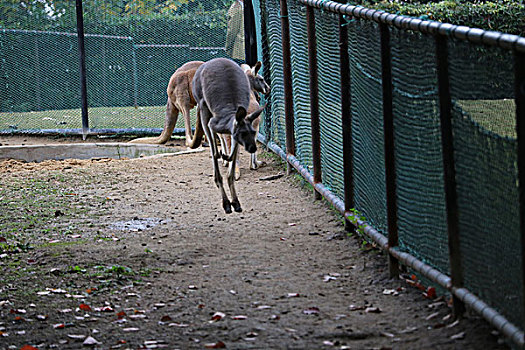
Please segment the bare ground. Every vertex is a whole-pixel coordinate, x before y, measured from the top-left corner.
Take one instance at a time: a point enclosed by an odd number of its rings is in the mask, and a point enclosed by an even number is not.
[[[256,171],[248,171],[248,156],[243,153],[241,161],[242,177],[236,184],[244,212],[227,215],[222,212],[219,193],[213,182],[210,157],[208,149],[201,153],[154,159],[46,162],[38,165],[9,161],[0,162],[0,280],[0,349],[21,349],[25,344],[41,349],[135,349],[148,348],[193,349],[219,348],[238,349],[506,349],[493,329],[475,314],[456,322],[451,317],[446,297],[425,298],[421,290],[404,280],[389,280],[385,256],[357,236],[346,236],[340,217],[323,202],[316,201],[295,176],[284,176],[274,180],[261,179],[284,171],[282,164],[274,157],[266,155],[268,166]],[[1,138],[2,144],[43,142],[30,138]]]

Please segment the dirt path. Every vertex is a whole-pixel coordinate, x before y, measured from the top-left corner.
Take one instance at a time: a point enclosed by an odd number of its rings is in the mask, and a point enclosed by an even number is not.
[[[503,349],[495,332],[481,319],[473,315],[454,324],[444,298],[430,300],[404,280],[388,280],[385,257],[356,237],[347,238],[340,220],[323,202],[314,202],[312,194],[299,186],[300,182],[292,176],[269,181],[260,179],[284,171],[278,159],[267,156],[268,166],[256,172],[247,170],[248,156],[242,155],[242,177],[237,186],[244,212],[227,215],[222,212],[219,194],[213,182],[209,151],[202,153],[157,159],[113,161],[57,162],[59,166],[28,170],[23,164],[3,162],[0,166],[0,241],[4,248],[0,252],[0,349],[18,349],[27,344],[43,349],[115,348],[126,349],[156,348],[185,349],[228,348],[236,349]]]

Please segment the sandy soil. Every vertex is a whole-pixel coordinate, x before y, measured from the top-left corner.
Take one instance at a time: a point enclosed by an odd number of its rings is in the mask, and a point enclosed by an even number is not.
[[[201,153],[154,159],[53,162],[53,166],[18,164],[12,161],[2,162],[0,210],[7,210],[9,202],[14,202],[21,214],[12,218],[15,223],[30,212],[41,220],[13,234],[0,232],[5,244],[26,242],[34,248],[0,252],[0,349],[19,349],[25,344],[41,349],[151,349],[155,348],[184,349],[226,348],[231,349],[505,349],[497,334],[484,320],[472,314],[456,323],[451,317],[446,297],[425,298],[421,290],[404,280],[389,280],[385,256],[358,237],[346,236],[341,220],[325,203],[314,200],[311,192],[304,189],[294,175],[268,180],[263,178],[285,172],[282,165],[275,157],[266,156],[267,166],[257,171],[248,170],[248,155],[241,154],[242,177],[236,184],[244,212],[227,215],[223,213],[219,193],[213,182],[210,157],[207,149]],[[32,205],[16,198],[25,190],[29,179],[34,183],[46,183],[59,193],[56,206],[50,205],[55,199],[42,188]],[[56,215],[37,215],[40,201],[46,201]],[[3,227],[9,227],[8,219],[3,218]],[[11,141],[1,138],[4,145]]]

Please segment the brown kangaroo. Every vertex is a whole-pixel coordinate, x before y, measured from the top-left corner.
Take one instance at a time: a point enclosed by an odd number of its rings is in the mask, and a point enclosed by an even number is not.
[[[200,122],[203,131],[210,143],[210,149],[214,171],[215,182],[221,193],[222,197],[223,207],[226,213],[232,213],[232,208],[237,212],[241,212],[242,210],[235,188],[234,183],[236,160],[239,144],[244,147],[250,153],[254,153],[257,149],[255,137],[256,132],[251,123],[260,115],[264,108],[260,108],[250,114],[246,114],[250,103],[251,87],[245,73],[239,66],[229,59],[221,58],[216,58],[205,63],[198,68],[195,74],[192,86],[192,91],[198,107],[198,123]],[[220,157],[230,162],[228,170],[228,184],[232,198],[231,203],[225,192],[218,162]],[[218,134],[230,134],[232,138],[231,151],[229,155],[219,153],[217,142]]]
[[[141,138],[130,141],[132,143],[164,144],[171,138],[173,131],[178,119],[179,112],[182,112],[184,118],[186,145],[190,148],[192,140],[192,134],[190,116],[190,111],[195,107],[196,103],[191,90],[191,83],[196,71],[204,62],[200,61],[191,61],[186,63],[176,70],[171,77],[167,89],[167,97],[165,124],[163,131],[159,137],[151,137]]]

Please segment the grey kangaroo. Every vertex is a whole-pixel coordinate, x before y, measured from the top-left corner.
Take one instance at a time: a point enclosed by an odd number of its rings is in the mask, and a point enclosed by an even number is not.
[[[216,58],[205,63],[198,68],[195,74],[192,85],[192,91],[198,107],[198,114],[204,133],[209,141],[214,171],[214,180],[221,193],[224,211],[228,214],[232,212],[232,207],[237,212],[241,212],[242,210],[234,185],[236,160],[239,144],[245,148],[247,152],[254,153],[257,149],[255,137],[256,132],[251,123],[263,112],[264,106],[247,116],[247,111],[250,104],[251,87],[247,76],[237,64],[225,58]],[[232,198],[231,203],[224,189],[218,161],[221,157],[229,162],[228,173],[228,184]],[[232,138],[231,150],[229,156],[218,152],[218,134],[230,134]]]

